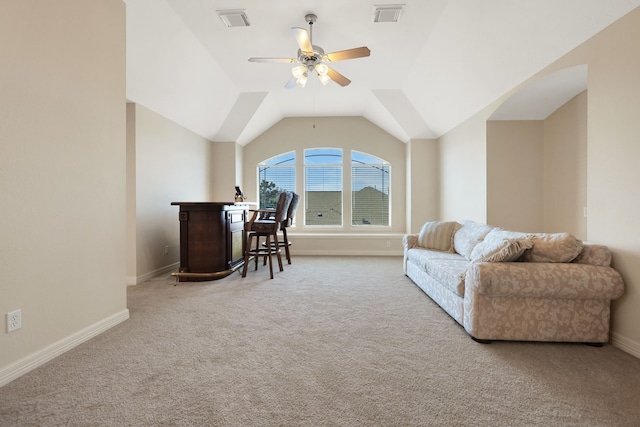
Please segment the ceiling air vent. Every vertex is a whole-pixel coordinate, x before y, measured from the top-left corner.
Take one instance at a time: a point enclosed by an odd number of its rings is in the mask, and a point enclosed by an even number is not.
[[[250,23],[247,16],[243,10],[219,10],[217,12],[224,24],[228,27],[245,27],[250,25]]]
[[[374,6],[374,12],[373,21],[374,23],[385,22],[394,23],[399,21],[401,13],[405,5],[399,4],[395,5],[378,5]]]

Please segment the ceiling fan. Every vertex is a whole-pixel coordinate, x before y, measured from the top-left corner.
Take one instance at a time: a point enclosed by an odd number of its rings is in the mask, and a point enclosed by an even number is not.
[[[292,26],[291,30],[299,47],[297,58],[267,58],[253,57],[249,58],[249,62],[283,63],[295,63],[297,62],[301,64],[292,69],[293,76],[285,86],[286,88],[303,87],[306,85],[309,73],[316,72],[320,81],[325,85],[331,80],[344,87],[348,85],[352,82],[347,78],[327,65],[327,63],[369,56],[371,51],[366,46],[329,53],[325,53],[321,47],[312,44],[312,31],[313,25],[317,20],[317,16],[313,14],[306,14],[305,19],[309,26],[309,32],[302,28]]]

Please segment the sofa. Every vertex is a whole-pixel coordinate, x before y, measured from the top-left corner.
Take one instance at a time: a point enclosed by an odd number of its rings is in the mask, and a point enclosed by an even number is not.
[[[464,328],[473,339],[480,342],[499,340],[573,342],[601,345],[609,341],[610,302],[623,294],[624,284],[621,275],[611,267],[611,254],[606,246],[583,242],[568,233],[522,233],[471,221],[434,221],[425,223],[418,234],[408,234],[403,237],[404,256],[403,263],[404,273],[436,303]]]

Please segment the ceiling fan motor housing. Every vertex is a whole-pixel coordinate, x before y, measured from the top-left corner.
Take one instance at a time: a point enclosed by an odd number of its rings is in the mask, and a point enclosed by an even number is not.
[[[298,58],[299,62],[306,66],[308,70],[311,69],[321,62],[325,54],[324,50],[320,47],[312,44],[313,50],[312,55],[308,55],[304,52],[298,49]]]

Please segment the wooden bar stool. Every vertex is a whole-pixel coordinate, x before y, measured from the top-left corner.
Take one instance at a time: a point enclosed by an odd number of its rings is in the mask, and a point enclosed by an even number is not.
[[[293,197],[291,192],[284,192],[280,194],[276,209],[263,209],[253,210],[253,215],[250,221],[245,224],[245,230],[247,234],[247,240],[242,277],[246,277],[249,262],[252,256],[255,262],[255,268],[257,271],[259,257],[268,257],[270,274],[271,279],[273,279],[273,267],[272,254],[276,254],[279,266],[279,270],[283,271],[280,248],[278,242],[278,238],[277,234],[285,218],[290,204]],[[266,241],[264,247],[260,243],[260,237],[264,237]],[[255,237],[255,245],[252,247],[253,240]]]
[[[292,192],[292,199],[288,209],[287,214],[284,220],[282,221],[280,229],[283,235],[283,239],[276,242],[271,242],[271,245],[281,248],[284,247],[286,257],[288,264],[291,264],[290,248],[291,243],[288,239],[287,232],[287,228],[293,225],[295,216],[299,203],[300,199],[300,195]],[[265,246],[266,242],[262,244]]]

